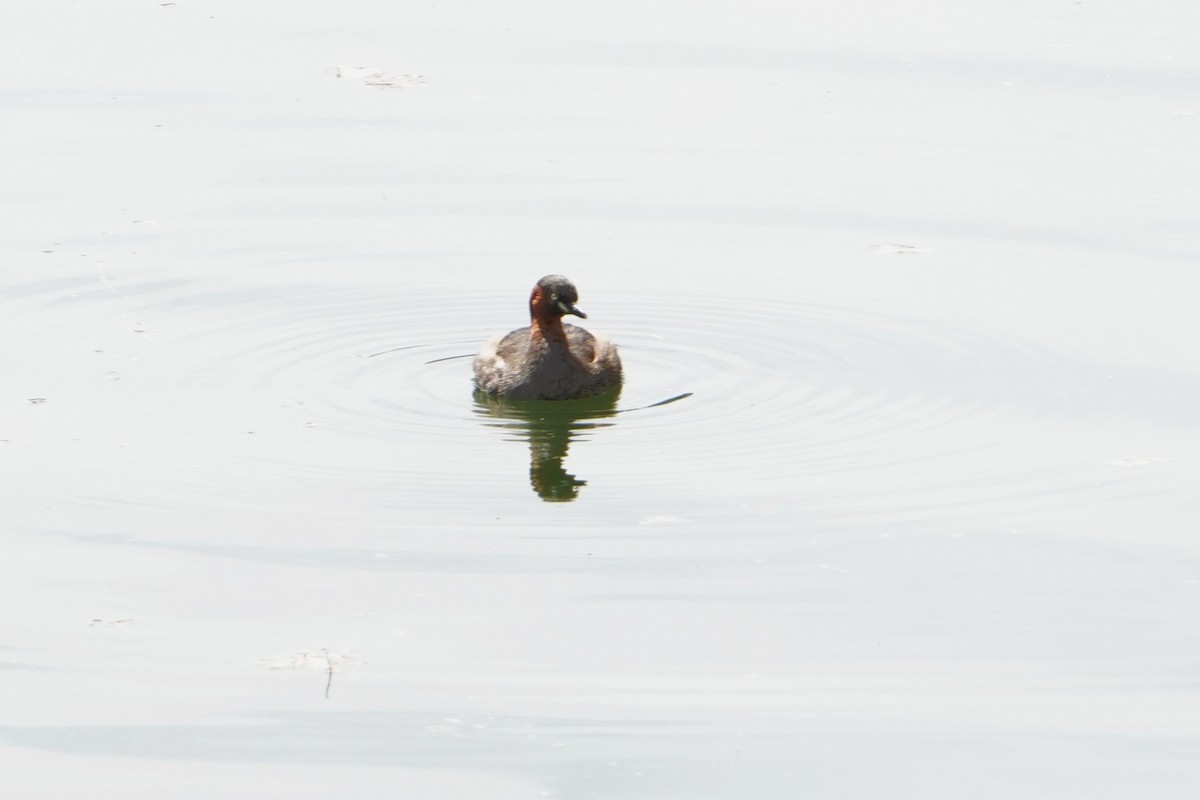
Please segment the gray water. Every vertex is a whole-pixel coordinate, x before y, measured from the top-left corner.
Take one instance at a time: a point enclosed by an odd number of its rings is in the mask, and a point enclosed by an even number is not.
[[[15,164],[4,202],[0,455],[6,492],[0,741],[10,789],[26,796],[177,797],[797,798],[1193,798],[1200,789],[1199,578],[1196,542],[1200,375],[1196,368],[1195,115],[1186,79],[1197,71],[1185,4],[1165,3],[1130,20],[1108,8],[970,4],[964,9],[706,7],[660,18],[619,2],[584,26],[549,5],[403,7],[367,1],[345,9],[265,3],[76,11],[70,23],[27,9],[41,49],[9,41],[26,85],[3,87],[17,121],[0,135]],[[524,325],[532,282],[555,271],[575,280],[588,327],[618,342],[627,376],[618,399],[508,406],[473,396],[469,358],[490,335]],[[128,47],[94,52],[97,31],[131,31]]]
[[[1106,463],[1087,449],[1114,417],[1189,431],[1173,406],[1196,396],[1195,382],[1166,372],[1155,376],[1175,397],[1103,378],[1103,366],[878,309],[692,292],[589,303],[590,320],[618,333],[628,375],[618,402],[496,405],[472,397],[469,354],[489,332],[479,320],[511,320],[523,311],[525,285],[497,299],[451,286],[401,293],[390,279],[372,287],[326,284],[209,291],[194,283],[98,291],[83,277],[62,286],[8,286],[30,321],[71,319],[80,329],[133,299],[148,324],[122,345],[86,335],[43,359],[56,384],[42,403],[26,403],[7,452],[25,452],[25,540],[58,542],[50,586],[76,572],[68,564],[86,558],[86,617],[100,627],[131,617],[113,661],[128,703],[158,680],[206,685],[239,723],[191,720],[115,725],[101,713],[85,725],[6,727],[10,744],[96,756],[480,770],[536,783],[567,797],[860,795],[900,780],[908,796],[1043,792],[1047,774],[1071,778],[1053,797],[1121,797],[1151,763],[1168,762],[1159,785],[1191,781],[1196,571],[1169,534],[1101,521],[1163,494],[1142,477],[1166,462]],[[264,687],[252,663],[313,649],[315,670]],[[1052,389],[1088,384],[1086,405]],[[326,687],[327,647],[343,659]],[[13,674],[55,685],[53,671]],[[47,669],[36,649],[21,658]]]

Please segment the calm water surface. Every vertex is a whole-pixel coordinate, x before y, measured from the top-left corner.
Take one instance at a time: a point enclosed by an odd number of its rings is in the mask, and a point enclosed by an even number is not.
[[[620,396],[575,403],[505,404],[471,394],[469,356],[490,333],[520,324],[526,285],[496,297],[451,286],[408,289],[401,282],[205,286],[203,281],[96,285],[84,276],[5,287],[59,361],[42,361],[50,396],[22,408],[28,426],[6,445],[29,456],[24,488],[44,510],[34,532],[105,560],[147,560],[184,575],[222,575],[235,599],[246,581],[277,594],[244,622],[196,619],[209,646],[231,647],[244,663],[305,647],[340,648],[328,705],[307,711],[289,696],[321,697],[327,675],[288,683],[232,705],[254,715],[257,727],[146,725],[7,728],[9,742],[82,754],[240,760],[278,740],[268,759],[482,769],[540,781],[571,797],[773,796],[875,787],[877,779],[852,768],[863,757],[893,776],[953,755],[954,767],[916,781],[931,792],[956,793],[996,767],[993,751],[1006,750],[1003,786],[1033,784],[1046,769],[1080,770],[1091,797],[1140,768],[1144,714],[1176,704],[1194,681],[1174,631],[1194,630],[1195,570],[1121,545],[1119,531],[1057,529],[1070,508],[1113,508],[1147,490],[1119,465],[1079,456],[1090,416],[1121,408],[1159,412],[1153,396],[1117,387],[1080,412],[1052,390],[1057,383],[1096,379],[1093,366],[885,308],[804,301],[799,281],[768,297],[691,290],[662,300],[580,291],[592,325],[619,340],[628,376]],[[120,336],[88,327],[136,309]],[[274,624],[295,632],[272,646],[261,640]],[[143,600],[117,605],[155,616]],[[73,333],[51,341],[63,319]]]
[[[11,796],[197,800],[215,797],[674,800],[876,798],[915,800],[1190,800],[1200,795],[1200,547],[1200,393],[1196,219],[1196,4],[1170,0],[1127,11],[1108,3],[709,3],[659,9],[613,0],[591,12],[551,3],[302,3],[15,4],[0,89],[7,111],[0,247],[0,478],[5,488],[0,637],[0,757]],[[470,357],[489,336],[525,325],[530,286],[551,271],[575,280],[589,327],[620,344],[627,379],[618,399],[513,407],[473,396]]]

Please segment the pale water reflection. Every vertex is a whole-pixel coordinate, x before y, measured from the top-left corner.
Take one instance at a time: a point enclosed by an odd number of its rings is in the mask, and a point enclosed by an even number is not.
[[[571,443],[589,438],[601,429],[613,426],[617,415],[660,407],[691,397],[693,393],[687,392],[639,407],[617,409],[621,394],[619,390],[596,397],[565,401],[514,401],[475,391],[475,413],[483,417],[485,426],[505,431],[509,440],[528,442],[530,452],[529,484],[540,498],[549,502],[568,502],[574,500],[587,481],[566,470],[565,462]]]
[[[488,419],[484,424],[510,433],[507,438],[528,441],[530,453],[529,481],[531,486],[541,499],[552,502],[571,502],[588,482],[567,471],[564,463],[572,442],[584,438],[587,434],[612,425],[611,419],[615,416],[620,389],[605,395],[585,399],[558,401],[513,401],[475,391],[475,412]]]

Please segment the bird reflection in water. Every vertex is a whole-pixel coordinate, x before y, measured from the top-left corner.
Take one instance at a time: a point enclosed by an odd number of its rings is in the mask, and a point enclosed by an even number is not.
[[[616,416],[620,389],[603,395],[583,399],[546,401],[532,400],[509,400],[477,391],[475,395],[476,414],[492,418],[486,424],[515,434],[530,444],[530,481],[533,489],[545,502],[568,502],[576,499],[580,488],[587,483],[567,471],[564,462],[572,441],[585,435],[589,431],[615,424],[611,421],[601,421]]]

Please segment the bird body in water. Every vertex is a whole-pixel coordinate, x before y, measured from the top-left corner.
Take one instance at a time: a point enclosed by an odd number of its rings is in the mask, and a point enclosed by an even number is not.
[[[622,369],[616,345],[577,326],[563,324],[562,317],[568,314],[586,319],[586,315],[575,306],[579,296],[575,287],[565,276],[549,275],[537,281],[530,298],[530,325],[489,341],[474,360],[474,377],[476,389],[486,394],[516,400],[567,400],[599,395],[619,387],[622,380]]]

